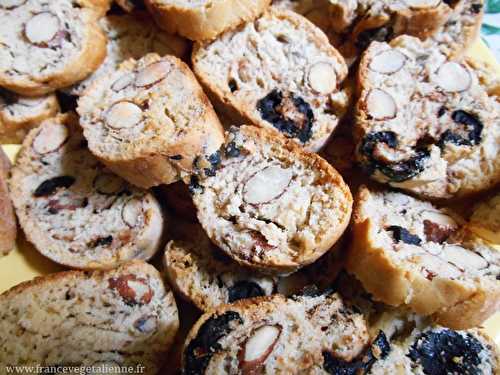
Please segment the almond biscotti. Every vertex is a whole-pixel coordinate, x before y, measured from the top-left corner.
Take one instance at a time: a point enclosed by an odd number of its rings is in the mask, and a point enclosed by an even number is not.
[[[466,61],[451,61],[435,49],[427,49],[428,45],[413,37],[403,36],[393,40],[390,44],[373,42],[362,58],[358,74],[359,98],[356,109],[355,140],[357,144],[357,158],[368,174],[377,181],[432,199],[457,197],[489,189],[500,182],[500,159],[498,155],[500,147],[500,103],[497,97],[488,94],[487,87],[483,86],[473,66]]]
[[[402,193],[373,191],[362,187],[357,198],[353,218],[353,243],[348,255],[347,269],[361,281],[365,289],[373,295],[375,299],[394,306],[407,306],[419,314],[429,315],[440,324],[456,329],[462,329],[477,326],[500,308],[500,286],[497,278],[500,272],[500,252],[470,235],[464,225],[464,220],[445,209],[439,209],[427,202],[421,201]]]
[[[10,251],[14,249],[17,233],[16,216],[15,218],[14,210],[10,196],[7,182],[12,164],[0,146],[0,256],[7,255]]]
[[[0,295],[0,368],[18,365],[47,367],[51,366],[94,367],[93,373],[121,373],[119,368],[141,368],[144,374],[155,375],[166,360],[169,347],[173,343],[179,324],[177,308],[173,294],[163,283],[160,275],[152,266],[136,260],[113,270],[89,272],[72,271],[43,276],[21,284]]]
[[[212,241],[231,257],[241,264],[274,273],[288,273],[313,262],[323,254],[337,241],[348,225],[352,203],[351,193],[338,172],[319,156],[305,151],[298,145],[269,129],[247,126],[233,127],[227,134],[225,145],[221,151],[215,168],[206,168],[203,174],[191,177],[190,187],[200,222]]]
[[[98,69],[87,78],[64,91],[72,95],[81,96],[88,87],[93,83],[117,70],[120,64],[131,58],[138,59],[151,52],[157,53],[161,56],[168,54],[182,58],[186,57],[189,47],[188,42],[184,39],[177,36],[168,34],[159,30],[151,19],[145,14],[136,11],[133,15],[109,15],[101,19],[99,23],[108,38],[107,49],[107,54],[105,59]]]
[[[0,90],[0,143],[5,144],[14,144],[21,143],[27,133],[45,119],[55,116],[59,110],[59,105],[56,96],[52,94],[40,97],[23,97],[7,91],[8,90]]]
[[[274,374],[278,373],[295,374],[335,374],[342,373],[343,361],[357,363],[360,369],[368,370],[377,360],[387,355],[385,341],[382,335],[369,343],[366,321],[361,314],[353,311],[335,294],[323,294],[316,296],[304,296],[288,298],[279,295],[250,299],[222,306],[203,315],[193,327],[184,345],[183,360],[183,370],[185,374]]]
[[[272,8],[254,22],[249,22],[234,30],[226,32],[213,41],[195,45],[192,57],[194,71],[215,102],[216,107],[233,119],[234,124],[251,123],[262,127],[274,129],[299,143],[309,150],[317,151],[325,144],[346,110],[350,98],[341,88],[347,73],[347,67],[343,58],[330,44],[325,34],[305,18],[291,11]]]
[[[58,0],[54,1],[38,0],[28,0],[26,1],[8,1],[0,5],[0,37],[2,44],[0,51],[0,85],[17,93],[28,96],[38,96],[49,93],[72,84],[85,78],[100,66],[106,55],[106,37],[96,22],[109,2],[89,0]]]
[[[131,185],[104,167],[86,148],[86,143],[77,124],[77,119],[70,115],[61,115],[55,118],[47,120],[28,134],[16,162],[9,182],[13,201],[20,224],[28,240],[44,255],[58,263],[72,267],[86,269],[115,267],[128,259],[148,259],[152,257],[160,245],[164,222],[160,207],[153,195]]]
[[[146,188],[177,181],[181,172],[191,172],[203,165],[210,164],[210,160],[223,142],[223,129],[210,103],[187,65],[177,58],[169,55],[162,57],[156,54],[149,54],[139,60],[129,60],[122,64],[119,69],[102,77],[93,84],[79,100],[77,109],[80,116],[80,124],[88,141],[90,151],[113,171],[135,185]]]
[[[202,0],[193,2],[189,1],[175,0],[145,0],[146,5],[155,19],[158,25],[170,33],[177,33],[191,40],[203,40],[212,39],[226,30],[234,28],[243,22],[251,21],[261,14],[269,5],[272,0]]]

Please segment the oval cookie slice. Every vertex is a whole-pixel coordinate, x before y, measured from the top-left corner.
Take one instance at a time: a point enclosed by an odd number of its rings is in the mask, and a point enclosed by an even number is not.
[[[159,205],[152,194],[132,186],[102,165],[88,150],[75,118],[70,115],[62,115],[56,118],[47,120],[28,134],[12,171],[12,176],[9,182],[14,204],[19,221],[28,239],[44,255],[60,264],[82,269],[113,267],[126,260],[151,258],[159,247],[164,222]]]
[[[36,278],[21,284],[0,295],[0,309],[1,313],[0,328],[3,334],[0,340],[0,367],[22,364],[28,366],[94,367],[99,373],[117,373],[116,368],[140,368],[143,374],[155,375],[165,361],[170,346],[174,340],[179,325],[177,308],[173,294],[163,283],[159,273],[152,266],[140,261],[135,261],[123,265],[114,270],[89,272],[75,271],[63,272]]]

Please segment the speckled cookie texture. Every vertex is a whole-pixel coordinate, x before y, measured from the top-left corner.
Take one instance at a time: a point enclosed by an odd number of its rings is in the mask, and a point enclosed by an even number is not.
[[[29,241],[44,255],[58,263],[76,268],[88,269],[114,267],[128,259],[150,259],[160,245],[164,222],[160,207],[153,195],[131,185],[104,167],[88,150],[76,120],[73,115],[61,115],[57,118],[46,120],[26,137],[9,181],[13,201],[20,224]]]
[[[244,22],[251,21],[261,14],[269,5],[272,0],[170,0],[145,0],[146,5],[155,19],[158,25],[170,33],[177,33],[191,40],[205,40],[212,39],[226,30],[231,29]]]
[[[189,47],[188,42],[184,39],[177,36],[168,34],[158,29],[150,18],[146,14],[139,12],[134,12],[134,14],[128,15],[109,15],[101,19],[99,23],[108,38],[106,58],[97,70],[86,79],[71,87],[65,90],[70,94],[80,96],[93,83],[117,70],[120,64],[131,58],[138,59],[149,53],[153,52],[162,56],[168,54],[181,58],[186,57]]]
[[[359,279],[367,291],[373,294],[375,299],[394,306],[406,306],[423,315],[429,315],[442,325],[457,329],[462,329],[477,326],[500,308],[500,284],[497,279],[500,272],[500,252],[469,233],[463,219],[446,209],[439,209],[427,202],[421,201],[402,193],[376,191],[362,187],[357,197],[353,218],[353,243],[348,255],[347,269]]]
[[[231,374],[235,373],[252,374],[256,373],[267,374],[283,373],[292,374],[326,374],[337,369],[341,370],[341,365],[336,368],[343,361],[360,360],[364,357],[374,361],[373,352],[377,352],[378,348],[372,347],[368,341],[367,325],[362,315],[353,311],[335,294],[324,294],[317,296],[304,296],[288,298],[279,295],[251,299],[222,306],[203,315],[193,327],[185,343],[183,357],[183,369],[185,374]]]
[[[202,176],[192,176],[190,186],[200,222],[213,242],[239,263],[269,272],[288,273],[313,262],[323,254],[337,241],[348,225],[352,203],[351,193],[338,172],[319,156],[305,151],[296,143],[281,136],[269,129],[250,126],[243,126],[239,128],[234,127],[227,133],[226,142],[220,153],[216,169],[206,169]]]
[[[0,51],[0,85],[22,95],[35,96],[46,94],[84,79],[98,67],[106,56],[106,38],[97,22],[109,2],[99,1],[65,0],[48,1],[44,0],[27,0],[25,1],[4,1],[0,7],[0,37],[2,44]]]
[[[156,375],[161,365],[165,362],[169,348],[173,341],[179,324],[177,309],[173,294],[164,284],[158,272],[150,265],[136,260],[113,270],[89,272],[75,271],[63,272],[36,278],[15,287],[0,295],[0,329],[2,333],[0,340],[0,366],[15,365],[38,366],[92,366],[109,371],[114,366],[143,366],[144,374]]]
[[[366,171],[377,181],[432,199],[457,197],[489,189],[500,182],[500,160],[498,156],[500,145],[500,104],[498,97],[488,94],[487,87],[483,86],[473,66],[466,61],[459,62],[449,60],[437,50],[412,37],[402,36],[389,43],[373,42],[362,58],[358,74],[359,98],[356,109],[356,121],[355,138],[357,145],[357,158]]]
[[[120,68],[96,81],[79,100],[77,109],[80,116],[80,122],[89,145],[89,149],[113,171],[135,185],[146,188],[178,181],[181,172],[191,172],[210,159],[223,142],[223,132],[222,127],[210,103],[187,65],[177,58],[169,55],[161,57],[156,54],[149,54],[138,60],[129,60],[123,63]]]
[[[347,74],[347,67],[343,58],[330,44],[324,33],[305,18],[292,11],[272,7],[269,11],[253,22],[249,22],[234,30],[226,32],[211,42],[195,44],[192,57],[194,71],[215,103],[216,108],[224,108],[225,113],[237,123],[250,123],[267,128],[274,129],[291,138],[309,150],[318,151],[328,139],[346,110],[350,98],[342,89],[342,83]]]
[[[17,233],[17,227],[15,214],[8,188],[7,180],[10,172],[11,164],[7,156],[0,147],[0,256],[6,255],[14,249]]]
[[[0,143],[5,144],[14,144],[21,143],[27,133],[45,119],[55,116],[59,110],[59,105],[55,95],[51,94],[40,97],[25,97],[14,94],[5,90],[0,90]]]

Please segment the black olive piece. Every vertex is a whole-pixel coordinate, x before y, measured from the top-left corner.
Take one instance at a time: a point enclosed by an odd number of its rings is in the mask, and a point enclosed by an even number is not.
[[[215,176],[216,172],[220,165],[221,161],[220,151],[216,151],[216,152],[209,156],[208,157],[207,159],[211,166],[210,168],[205,168],[204,170],[206,175],[209,176]]]
[[[175,160],[181,160],[183,159],[182,155],[173,155],[168,157],[170,158],[168,159]]]
[[[441,136],[438,145],[441,149],[448,143],[452,143],[461,146],[470,146],[479,144],[481,141],[481,134],[484,127],[481,121],[474,115],[462,110],[455,110],[451,116],[452,120],[457,124],[464,126],[465,136],[452,132],[449,130],[445,131]]]
[[[238,157],[240,154],[240,149],[237,147],[235,142],[229,142],[226,146],[224,151],[226,156],[229,157]]]
[[[95,248],[101,246],[106,246],[110,245],[113,241],[113,236],[110,235],[105,237],[100,237],[90,242],[88,245],[91,248]]]
[[[386,230],[392,232],[393,237],[396,242],[398,243],[401,241],[408,244],[415,245],[420,245],[421,243],[421,239],[416,235],[411,234],[408,230],[402,227],[393,225],[388,227],[387,226]]]
[[[365,30],[358,34],[355,42],[355,46],[359,49],[363,50],[367,48],[372,41],[377,41],[382,42],[387,41],[393,37],[393,31],[392,27],[383,26],[383,27],[369,29]]]
[[[228,86],[231,92],[235,92],[238,88],[236,81],[233,79],[232,79],[228,82]]]
[[[58,188],[68,188],[74,184],[75,178],[71,176],[59,176],[44,181],[37,187],[34,193],[33,192],[34,197],[38,197],[49,196],[55,193]]]
[[[479,14],[481,11],[483,7],[484,6],[480,3],[475,3],[471,5],[471,12],[475,14]]]
[[[391,148],[396,148],[398,144],[397,139],[396,133],[389,131],[382,131],[380,132],[373,132],[366,135],[361,145],[361,152],[370,159],[373,158],[373,152],[377,143],[381,142],[387,144]]]
[[[67,93],[57,91],[56,94],[61,110],[62,113],[64,113],[76,110],[77,106],[77,104],[78,96],[74,95],[66,94]]]
[[[199,179],[197,176],[193,175],[192,175],[190,179],[190,182],[188,188],[190,193],[193,194],[199,192],[203,193],[204,189],[204,187],[199,184]]]
[[[410,349],[407,356],[415,362],[420,363],[425,374],[430,375],[464,374],[471,375],[478,375],[483,374],[481,367],[481,359],[480,354],[484,349],[481,343],[469,333],[463,335],[455,331],[448,329],[444,329],[440,331],[434,331],[430,330],[419,335]]]
[[[185,359],[183,373],[187,375],[193,375],[204,374],[213,354],[221,350],[221,346],[218,342],[218,340],[232,331],[230,326],[233,321],[243,325],[243,320],[237,312],[232,311],[228,311],[221,315],[212,317],[203,323],[199,330],[197,335],[188,345],[184,354]]]
[[[230,303],[239,300],[243,299],[256,297],[260,296],[264,296],[265,294],[264,290],[257,283],[249,281],[243,280],[237,282],[232,286],[228,289],[228,302]]]
[[[441,106],[438,111],[437,114],[438,118],[443,116],[447,110],[448,109],[444,106]]]
[[[330,374],[335,375],[352,375],[367,374],[373,365],[378,359],[387,357],[391,349],[390,344],[383,331],[379,331],[377,336],[368,350],[363,354],[359,355],[357,359],[350,362],[335,358],[330,352],[326,351],[322,352],[324,361],[323,364],[324,369]],[[378,355],[374,355],[374,347],[377,347],[376,351]]]
[[[314,114],[309,104],[303,99],[290,93],[290,97],[296,110],[305,117],[305,122],[302,124],[297,124],[293,121],[287,118],[279,111],[279,107],[284,99],[283,95],[278,89],[273,89],[271,92],[257,102],[257,108],[264,120],[269,122],[277,129],[281,132],[290,137],[297,138],[303,143],[307,142],[312,137],[312,127],[314,120]]]
[[[18,99],[18,96],[15,94],[3,88],[0,88],[0,97],[2,98],[6,105],[11,105],[17,103]]]

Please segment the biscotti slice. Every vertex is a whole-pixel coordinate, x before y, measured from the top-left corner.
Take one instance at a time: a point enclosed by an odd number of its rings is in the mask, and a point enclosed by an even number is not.
[[[106,54],[106,38],[97,22],[100,13],[96,7],[90,7],[88,3],[98,3],[89,1],[64,0],[47,1],[35,0],[9,1],[0,4],[0,36],[3,45],[0,51],[0,85],[17,93],[28,96],[40,96],[82,80],[99,67]]]
[[[121,63],[131,58],[138,59],[151,52],[157,53],[161,56],[169,54],[182,58],[186,56],[189,49],[188,42],[184,39],[161,31],[157,28],[152,20],[144,14],[138,12],[133,15],[109,15],[101,19],[99,23],[108,38],[106,58],[99,68],[85,80],[65,90],[68,94],[80,96],[92,83],[97,81],[102,77],[108,76],[118,69]]]
[[[348,224],[351,212],[352,198],[349,189],[338,172],[319,156],[305,151],[298,145],[269,129],[247,126],[234,127],[227,133],[226,142],[220,154],[219,162],[216,169],[206,169],[202,176],[192,176],[190,186],[200,222],[213,242],[239,263],[269,272],[288,273],[313,262],[328,250],[339,238]]]
[[[214,99],[216,107],[227,113],[237,124],[250,123],[263,127],[274,129],[293,139],[308,150],[317,151],[325,144],[346,110],[349,99],[347,94],[340,88],[347,74],[347,67],[343,58],[330,44],[324,33],[305,18],[291,11],[272,8],[255,22],[249,22],[235,30],[226,32],[211,42],[195,44],[192,57],[194,70],[200,80]]]
[[[161,276],[152,266],[140,261],[133,261],[112,270],[91,272],[73,271],[57,273],[37,278],[19,285],[0,295],[0,367],[21,365],[46,368],[50,366],[79,368],[95,366],[92,373],[121,373],[120,369],[132,367],[144,374],[155,375],[166,360],[169,347],[173,343],[179,324],[177,308],[173,294],[163,283]]]
[[[171,33],[177,33],[191,40],[203,40],[212,39],[226,30],[231,29],[244,22],[251,21],[261,14],[269,5],[272,0],[214,0],[210,1],[206,0],[193,1],[175,0],[145,0],[146,5],[160,27]]]
[[[166,274],[170,283],[183,297],[192,302],[202,311],[207,311],[225,303],[230,303],[240,299],[270,295],[277,291],[277,278],[261,275],[252,270],[240,266],[212,244],[199,224],[193,223],[189,224],[176,222],[176,238],[168,243],[165,250],[164,259]]]
[[[162,57],[156,54],[149,54],[137,61],[131,59],[123,63],[120,68],[98,79],[79,100],[77,109],[80,116],[80,124],[83,128],[85,137],[88,141],[90,151],[113,171],[135,185],[146,188],[157,185],[172,183],[179,179],[180,171],[190,172],[199,167],[199,164],[210,163],[211,157],[219,148],[223,141],[223,129],[210,103],[187,65],[177,58],[169,55]]]
[[[70,267],[86,269],[114,267],[127,260],[134,259],[146,260],[152,257],[160,245],[164,222],[160,207],[153,195],[131,185],[105,168],[88,150],[75,116],[61,115],[56,118],[47,120],[28,134],[14,166],[9,184],[17,216],[27,238],[41,253],[56,262]]]
[[[355,140],[357,144],[357,158],[367,172],[377,181],[432,199],[462,196],[491,188],[500,182],[500,159],[498,155],[500,147],[500,104],[498,97],[489,95],[486,87],[482,85],[472,65],[465,61],[451,61],[435,49],[427,49],[428,45],[413,37],[401,36],[389,43],[373,42],[362,58],[358,75],[360,94],[356,109]]]
[[[11,164],[7,156],[0,146],[0,256],[7,255],[14,248],[17,234],[17,229],[16,220],[13,207],[8,188],[7,180],[11,169]]]
[[[6,90],[0,90],[0,143],[5,144],[12,143],[14,144],[21,143],[27,133],[45,119],[55,116],[59,110],[59,105],[56,96],[52,94],[40,97],[25,97],[19,96]]]
[[[373,191],[362,187],[357,198],[353,218],[353,240],[347,261],[347,269],[361,281],[365,289],[373,295],[375,299],[394,306],[407,306],[419,314],[429,315],[440,324],[457,329],[462,329],[477,326],[500,308],[500,284],[497,278],[500,273],[500,252],[484,243],[469,236],[462,219],[446,209],[439,209],[427,202],[421,201],[402,193]]]
[[[385,356],[383,336],[371,343],[368,340],[367,325],[362,315],[353,311],[335,294],[323,294],[316,296],[304,296],[288,298],[279,295],[250,299],[222,306],[203,315],[193,327],[185,343],[183,357],[183,370],[185,374],[277,374],[314,374],[341,373],[343,361],[358,363],[360,369],[369,369],[377,359]]]

